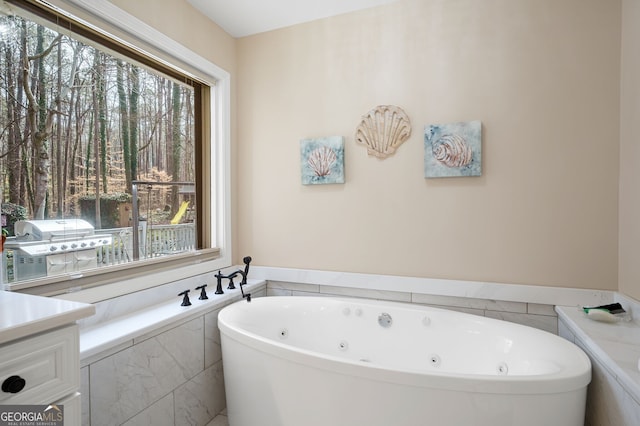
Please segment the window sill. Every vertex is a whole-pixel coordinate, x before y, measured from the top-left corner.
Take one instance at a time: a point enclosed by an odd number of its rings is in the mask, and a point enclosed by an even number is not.
[[[202,300],[192,297],[192,305],[186,307],[180,306],[180,301],[178,297],[162,303],[86,327],[81,326],[80,333],[80,343],[81,365],[85,366],[108,355],[116,348],[120,350],[160,333],[167,327],[174,327],[178,324],[188,321],[194,318],[222,308],[227,305],[242,299],[240,290],[237,286],[235,290],[225,290],[225,294],[217,295],[210,291],[208,300]],[[245,292],[251,292],[256,297],[266,294],[266,282],[262,280],[249,279],[247,285],[242,287]]]
[[[221,265],[220,249],[207,249],[194,252],[109,267],[95,269],[74,273],[5,285],[5,290],[44,296],[57,296],[64,299],[90,303],[160,285],[176,280],[209,272],[229,265]]]

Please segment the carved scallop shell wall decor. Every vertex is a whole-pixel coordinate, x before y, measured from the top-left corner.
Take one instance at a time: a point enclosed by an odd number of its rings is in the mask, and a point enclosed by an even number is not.
[[[367,154],[383,159],[394,154],[397,148],[411,136],[411,124],[409,118],[402,108],[391,105],[380,105],[373,109],[363,116],[356,130],[355,137],[356,142],[367,147]]]

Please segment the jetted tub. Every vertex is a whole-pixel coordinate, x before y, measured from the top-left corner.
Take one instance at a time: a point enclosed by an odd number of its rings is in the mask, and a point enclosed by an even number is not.
[[[587,387],[591,377],[591,362],[580,348],[556,335],[528,327],[483,317],[416,305],[368,300],[318,297],[265,297],[236,303],[226,307],[219,314],[229,426],[541,426],[583,426]]]

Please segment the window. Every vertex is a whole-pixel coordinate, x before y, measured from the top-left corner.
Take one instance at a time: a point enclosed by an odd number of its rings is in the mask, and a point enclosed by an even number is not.
[[[0,184],[4,241],[2,279],[5,288],[43,294],[53,294],[96,286],[165,269],[175,272],[164,276],[166,281],[179,278],[175,268],[187,265],[190,275],[229,265],[230,237],[228,230],[228,74],[106,2],[93,2],[90,7],[82,0],[71,0],[98,16],[112,16],[114,23],[135,34],[133,43],[160,42],[167,54],[163,59],[144,52],[134,44],[110,36],[102,30],[39,1],[6,1],[0,21],[0,132]],[[184,63],[196,73],[181,71]]]

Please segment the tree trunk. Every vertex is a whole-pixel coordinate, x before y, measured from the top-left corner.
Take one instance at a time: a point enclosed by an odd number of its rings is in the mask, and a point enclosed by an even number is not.
[[[62,118],[60,114],[57,114],[56,119],[57,126],[56,133],[57,142],[55,145],[55,157],[56,163],[55,167],[56,173],[56,188],[55,194],[57,203],[56,210],[56,215],[59,219],[64,217],[64,202],[65,188],[63,185],[63,179],[66,167],[66,161],[63,162],[62,157],[62,149],[63,145],[62,140]],[[62,74],[62,43],[58,43],[57,54],[57,64],[58,68],[57,75],[57,91],[58,95],[55,100],[56,110],[61,112]]]
[[[24,77],[23,85],[28,99],[28,115],[31,128],[31,137],[34,156],[34,165],[33,169],[34,175],[33,214],[34,219],[44,219],[47,199],[47,193],[49,182],[49,171],[50,161],[47,142],[53,125],[53,111],[47,111],[44,68],[43,60],[51,51],[55,44],[60,41],[59,35],[48,48],[44,50],[44,28],[38,24],[37,35],[37,50],[36,55],[26,58],[23,71]],[[36,99],[32,90],[28,85],[31,59],[38,61],[38,74],[37,78],[38,92],[38,99]]]
[[[8,125],[7,144],[7,165],[9,192],[9,202],[20,205],[21,199],[20,191],[21,185],[20,181],[21,175],[20,171],[21,167],[20,152],[19,125],[18,112],[20,107],[17,101],[16,92],[20,92],[21,88],[16,86],[13,77],[15,71],[13,61],[13,51],[7,45],[5,58],[6,60],[6,74],[8,90],[6,102],[7,106],[7,120]]]
[[[130,172],[132,180],[136,180],[138,173],[138,152],[139,126],[138,106],[139,92],[139,69],[135,65],[131,65],[131,90],[129,96],[129,106],[130,110],[129,115],[130,147]]]
[[[129,130],[130,123],[128,109],[127,98],[124,86],[124,72],[125,64],[119,60],[117,62],[117,73],[116,75],[119,104],[121,139],[125,172],[126,188],[127,193],[132,193],[131,153],[130,151]]]
[[[181,143],[181,127],[180,123],[181,111],[181,87],[175,82],[173,83],[172,98],[172,164],[173,168],[172,179],[174,181],[180,181]],[[172,215],[175,215],[179,207],[179,195],[177,187],[173,187],[172,194]]]
[[[98,79],[98,96],[99,118],[100,150],[96,149],[96,155],[99,155],[100,165],[96,165],[96,174],[99,170],[102,178],[103,193],[108,193],[107,168],[107,163],[106,159],[107,155],[107,115],[106,117],[107,112],[105,90],[105,72],[106,66],[104,57],[100,52],[99,56]],[[96,191],[96,196],[99,198],[100,191]]]
[[[27,151],[25,145],[26,141],[27,125],[25,118],[25,131],[20,135],[16,134],[17,142],[21,144],[20,151],[20,167],[21,171],[20,176],[20,199],[17,204],[25,206],[28,200],[31,200],[30,178],[29,169],[27,163]],[[17,83],[16,108],[16,118],[19,118],[18,129],[21,129],[22,117],[24,113],[24,72],[18,72]],[[25,63],[27,55],[27,34],[26,23],[23,19],[20,26],[20,51],[19,66],[23,67]]]
[[[94,90],[92,92],[93,108],[98,117],[93,119],[94,125],[94,149],[95,171],[95,229],[101,229],[100,195],[100,179],[101,175],[100,171],[101,167],[100,160],[100,155],[101,129],[104,118],[101,109],[101,104],[99,92],[101,91],[102,81],[101,83],[103,70],[101,64],[101,54],[96,50],[94,56],[95,82]]]

